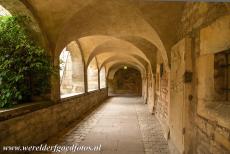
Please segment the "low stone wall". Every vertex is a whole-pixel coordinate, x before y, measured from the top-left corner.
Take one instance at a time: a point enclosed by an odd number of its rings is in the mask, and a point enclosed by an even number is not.
[[[218,153],[225,154],[229,153],[230,149],[230,143],[229,138],[230,134],[230,130],[226,128],[219,126],[217,122],[214,122],[204,118],[200,116],[197,116],[196,119],[196,149],[195,153],[201,154],[204,153]]]
[[[167,140],[169,136],[169,122],[168,124],[169,118],[169,114],[168,116],[169,108],[170,97],[169,88],[169,75],[168,73],[164,73],[162,77],[161,76],[160,85],[158,92],[156,92],[155,97],[155,114],[161,125],[163,129],[164,136]]]
[[[62,98],[61,102],[38,110],[33,112],[28,113],[17,117],[0,122],[0,146],[7,145],[34,145],[39,144],[43,142],[50,137],[54,135],[59,131],[60,131],[67,126],[72,122],[78,119],[87,112],[93,108],[100,105],[107,97],[107,89],[103,89],[101,90],[95,91],[88,93],[69,98],[63,99]]]

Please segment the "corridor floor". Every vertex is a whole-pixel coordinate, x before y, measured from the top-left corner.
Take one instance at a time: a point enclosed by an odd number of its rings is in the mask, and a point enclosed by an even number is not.
[[[150,154],[154,153],[159,154],[164,154],[168,153],[168,148],[167,141],[164,139],[160,125],[156,118],[148,112],[147,105],[143,104],[141,97],[112,97],[103,104],[98,108],[91,113],[79,123],[75,124],[69,128],[60,133],[56,136],[47,141],[48,145],[60,144],[61,145],[71,145],[75,144],[84,145],[101,145],[101,151],[95,152],[76,152],[79,153],[110,154]]]

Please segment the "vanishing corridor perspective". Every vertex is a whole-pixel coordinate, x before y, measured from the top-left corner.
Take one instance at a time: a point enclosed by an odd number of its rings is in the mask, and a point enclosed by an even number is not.
[[[76,124],[74,124],[46,142],[46,144],[55,145],[57,144],[62,145],[71,145],[75,144],[84,145],[94,145],[101,144],[101,152],[94,152],[100,154],[138,154],[151,153],[161,153],[165,154],[168,153],[168,148],[166,139],[163,137],[163,133],[160,127],[160,125],[156,118],[147,112],[147,106],[143,104],[143,100],[139,97],[113,97],[104,102],[101,106],[91,113],[80,122]]]
[[[97,151],[82,150],[74,153],[118,154],[230,154],[230,2],[206,2],[146,0],[0,0],[0,121],[0,153],[53,153],[49,150],[45,151],[7,149],[3,146],[38,146],[42,144],[52,145],[82,145],[86,146],[101,145],[101,149]],[[11,23],[7,30],[5,24],[23,16],[29,17],[29,23],[20,24],[16,26]],[[50,64],[53,71],[42,71],[44,60],[42,54]],[[23,36],[20,40],[22,34],[13,31],[19,27],[24,28],[28,37]],[[19,73],[25,71],[26,73],[20,76],[15,72],[16,80],[10,71],[3,68],[10,68]],[[18,41],[24,42],[28,39],[35,43],[21,45],[13,44]],[[26,59],[17,65],[18,59],[28,54],[30,60]],[[31,65],[21,69],[16,69],[24,63]],[[33,55],[33,51],[37,52],[41,59]],[[60,152],[66,154],[74,152],[64,150]],[[38,66],[38,70],[27,71],[32,68]],[[47,87],[43,91],[42,87],[45,82]],[[36,61],[38,65],[32,65],[31,61]],[[39,46],[39,51],[33,46],[35,44]],[[25,91],[21,94],[15,91]],[[12,34],[14,38],[8,39]],[[40,49],[44,49],[43,54]]]

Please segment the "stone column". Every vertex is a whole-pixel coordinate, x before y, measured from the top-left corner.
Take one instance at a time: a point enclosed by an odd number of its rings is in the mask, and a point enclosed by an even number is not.
[[[98,68],[98,89],[100,90],[101,89],[100,84],[100,70]]]
[[[84,88],[86,94],[88,91],[88,85],[87,72],[87,68],[84,56],[84,53],[81,46],[80,42],[77,40],[76,42],[78,46],[82,56],[82,60],[84,67]]]
[[[52,74],[51,77],[51,99],[50,97],[51,101],[52,101],[56,103],[60,100],[60,77],[59,72],[58,73]],[[54,61],[53,65],[55,69],[57,68],[59,68],[59,57],[55,56],[53,61]],[[56,70],[58,71],[60,70],[58,69]]]

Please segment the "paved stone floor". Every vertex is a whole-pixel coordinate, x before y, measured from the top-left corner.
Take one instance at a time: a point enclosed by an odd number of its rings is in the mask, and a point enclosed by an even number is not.
[[[155,117],[148,112],[147,105],[143,104],[141,98],[137,97],[113,97],[108,99],[105,103],[95,110],[80,122],[69,127],[47,141],[47,145],[53,145],[57,144],[64,145],[71,145],[75,144],[84,145],[101,145],[101,151],[97,152],[76,152],[80,154],[80,153],[109,154],[164,154],[168,153],[168,147],[167,143],[162,134],[162,131],[159,123]]]

